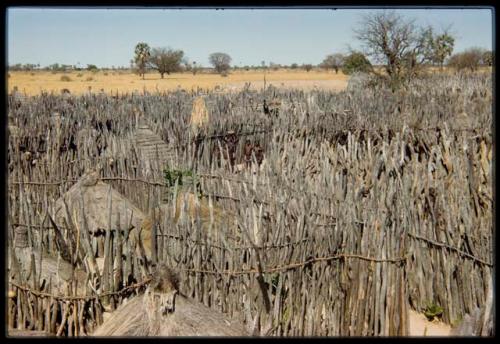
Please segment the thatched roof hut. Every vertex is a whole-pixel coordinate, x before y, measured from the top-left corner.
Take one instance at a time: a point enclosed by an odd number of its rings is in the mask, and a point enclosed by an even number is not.
[[[244,326],[229,318],[223,314],[200,303],[180,295],[176,299],[176,309],[168,318],[162,322],[157,333],[153,333],[146,321],[149,318],[144,295],[140,295],[130,300],[118,308],[93,334],[93,336],[103,337],[112,336],[210,336],[237,336],[241,337],[249,335]]]
[[[89,232],[94,233],[98,231],[106,231],[111,224],[111,230],[115,230],[119,228],[121,230],[139,228],[144,218],[143,212],[129,200],[109,185],[100,180],[99,171],[93,171],[83,175],[79,181],[74,185],[60,198],[56,201],[53,214],[56,224],[66,228],[67,224],[76,223],[80,229],[85,228],[83,214],[85,214]],[[68,213],[72,220],[68,219]]]
[[[94,331],[93,336],[216,336],[249,336],[245,326],[237,321],[201,303],[179,294],[179,284],[177,276],[164,266],[160,266],[152,276],[152,280],[145,294],[133,298],[123,304],[115,311]]]
[[[59,294],[66,294],[66,283],[77,280],[78,286],[77,293],[81,295],[85,293],[87,276],[84,270],[78,267],[74,268],[70,263],[59,257],[44,252],[40,258],[40,252],[29,247],[27,229],[26,227],[17,227],[14,229],[13,256],[9,255],[9,268],[10,276],[15,279],[25,280],[29,283],[33,283],[36,279],[40,278],[40,285],[47,285],[51,282],[52,291]]]

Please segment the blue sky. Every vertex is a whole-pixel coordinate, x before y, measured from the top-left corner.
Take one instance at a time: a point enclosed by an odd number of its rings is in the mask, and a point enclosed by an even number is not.
[[[236,10],[186,9],[180,10],[164,9],[91,9],[9,8],[7,14],[7,60],[10,65],[18,63],[38,63],[44,66],[54,63],[75,64],[95,64],[100,67],[129,66],[135,44],[141,41],[147,42],[151,47],[170,47],[183,50],[188,59],[208,67],[208,56],[214,52],[225,52],[232,56],[232,65],[260,65],[261,61],[285,64],[320,63],[327,54],[348,51],[348,47],[359,48],[359,44],[354,37],[353,29],[359,25],[362,15],[374,11],[373,9],[298,9]],[[396,11],[407,17],[416,19],[416,24],[431,25],[438,30],[450,27],[456,38],[455,53],[472,46],[492,50],[493,12],[488,9],[412,9]]]

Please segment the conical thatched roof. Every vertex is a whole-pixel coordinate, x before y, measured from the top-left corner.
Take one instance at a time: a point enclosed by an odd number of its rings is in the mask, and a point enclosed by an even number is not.
[[[109,185],[99,180],[99,172],[95,171],[86,174],[61,197],[56,201],[53,216],[57,224],[63,226],[67,223],[69,224],[65,201],[69,209],[69,213],[72,218],[73,223],[77,223],[80,229],[85,228],[82,213],[82,206],[83,206],[89,231],[94,232],[100,230],[107,230],[109,226],[109,215],[111,209],[111,229],[115,231],[118,227],[122,230],[136,228],[140,228],[144,215],[141,210],[130,201]]]
[[[146,307],[145,296],[141,295],[134,298],[123,304],[115,311],[111,315],[101,326],[94,331],[93,336],[101,337],[116,336],[188,336],[236,336],[240,337],[249,336],[244,326],[221,313],[208,307],[203,304],[187,298],[181,295],[178,295],[175,302],[175,311],[166,318],[162,323],[157,334],[152,332],[148,323],[149,315]]]
[[[106,319],[102,325],[94,331],[93,336],[248,336],[248,332],[242,324],[217,311],[206,306],[179,293],[179,279],[176,273],[162,263],[152,275],[151,280],[144,294],[136,297],[123,304]]]
[[[41,257],[38,250],[32,250],[28,242],[27,227],[17,227],[14,229],[13,256],[9,254],[9,269],[11,276],[24,276],[20,279],[31,282],[39,278],[40,285],[47,284],[51,281],[52,285],[52,291],[61,294],[65,293],[65,282],[69,282],[72,278],[78,280],[78,294],[83,295],[86,285],[86,274],[82,269],[78,268],[73,269],[71,264],[60,257],[43,253]],[[33,263],[36,271],[34,276],[32,272]],[[12,262],[13,258],[17,262]]]

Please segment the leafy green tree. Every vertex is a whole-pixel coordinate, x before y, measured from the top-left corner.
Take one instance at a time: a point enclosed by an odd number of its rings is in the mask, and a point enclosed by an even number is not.
[[[363,53],[359,52],[353,52],[345,58],[342,69],[343,73],[348,75],[357,72],[369,72],[373,70],[372,66],[370,62]]]
[[[87,64],[87,70],[90,71],[97,71],[98,69],[99,68],[95,65],[91,64]]]
[[[440,35],[439,35],[434,39],[433,46],[433,61],[439,65],[442,68],[447,57],[451,56],[454,48],[455,38],[446,32]]]
[[[183,62],[184,52],[181,50],[174,50],[171,48],[153,48],[149,60],[149,65],[160,73],[162,79],[164,78],[164,74],[170,75],[170,73],[176,72],[181,70],[181,62]]]
[[[144,80],[145,74],[151,53],[151,50],[148,44],[143,42],[141,42],[136,45],[135,50],[134,62],[138,72],[140,76],[141,74]]]

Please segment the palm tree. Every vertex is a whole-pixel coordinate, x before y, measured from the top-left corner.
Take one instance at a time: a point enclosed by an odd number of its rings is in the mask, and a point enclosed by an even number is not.
[[[148,44],[143,42],[141,42],[136,45],[135,50],[135,54],[134,61],[137,66],[139,73],[139,75],[142,75],[143,79],[145,78],[145,74],[147,63],[149,59],[150,55],[150,48]]]

